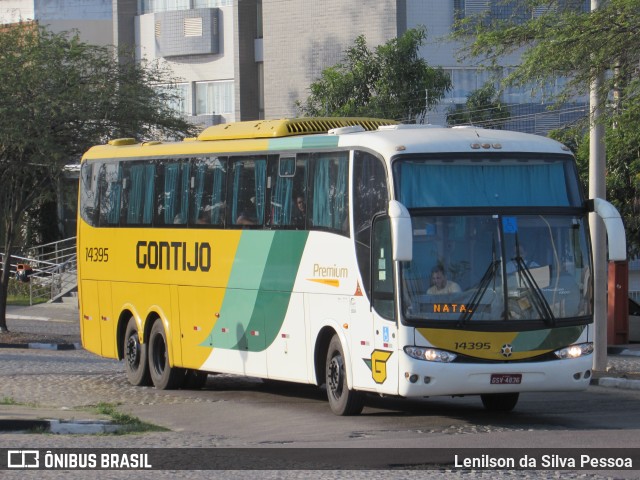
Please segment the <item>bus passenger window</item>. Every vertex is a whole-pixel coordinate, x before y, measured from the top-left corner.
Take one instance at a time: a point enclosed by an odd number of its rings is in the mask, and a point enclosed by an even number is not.
[[[314,155],[313,167],[311,171],[309,203],[309,214],[313,227],[317,227],[332,230],[348,236],[349,232],[349,206],[348,173],[349,167],[348,152],[333,152]]]
[[[164,165],[162,170],[164,175],[161,179],[161,193],[157,210],[158,215],[157,220],[159,225],[186,225],[188,217],[188,203],[191,183],[190,172],[190,165],[188,160],[169,160]]]
[[[99,173],[100,207],[99,224],[103,226],[119,224],[122,192],[122,169],[119,163],[107,163],[102,165]]]
[[[271,214],[270,225],[278,227],[305,229],[307,224],[306,203],[306,190],[305,185],[308,154],[298,154],[297,156],[289,155],[280,157],[272,170],[272,180],[270,194],[270,210]]]
[[[191,215],[191,223],[198,225],[210,225],[223,226],[225,218],[226,172],[226,158],[220,157],[198,158],[194,164],[194,175],[195,179],[191,199],[190,209]]]
[[[231,194],[230,223],[234,225],[248,226],[253,225],[260,225],[264,224],[265,212],[266,168],[266,158],[251,158],[235,160],[232,166],[230,182]]]
[[[92,226],[98,226],[98,175],[93,172],[100,172],[100,163],[94,163],[84,162],[81,167],[80,186],[80,214],[83,220]]]
[[[151,225],[153,217],[153,207],[155,176],[155,163],[138,163],[124,164],[123,199],[123,222],[128,225]]]

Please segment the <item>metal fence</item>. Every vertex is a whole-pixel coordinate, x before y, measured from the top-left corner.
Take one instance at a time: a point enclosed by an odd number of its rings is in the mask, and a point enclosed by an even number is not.
[[[24,256],[12,255],[10,265],[11,275],[17,280],[28,284],[30,304],[46,301],[55,301],[77,289],[76,237],[70,238],[31,248]],[[4,261],[4,254],[0,252],[0,259]]]

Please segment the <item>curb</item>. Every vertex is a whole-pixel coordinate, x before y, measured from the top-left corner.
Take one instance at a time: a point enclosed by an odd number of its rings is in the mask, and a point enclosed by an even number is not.
[[[598,379],[592,379],[590,384],[603,387],[616,388],[632,390],[640,390],[640,380],[629,379],[625,378],[613,377],[603,377]]]
[[[82,349],[81,343],[74,343],[70,344],[64,343],[22,343],[16,344],[0,343],[0,348],[30,349],[51,350],[77,350]]]
[[[624,347],[608,346],[607,351],[608,355],[633,356],[640,356],[640,349],[631,349]]]

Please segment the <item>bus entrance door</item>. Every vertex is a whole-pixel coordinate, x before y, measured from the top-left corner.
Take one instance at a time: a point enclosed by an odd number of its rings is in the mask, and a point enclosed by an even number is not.
[[[81,330],[82,342],[85,349],[99,355],[102,354],[101,342],[100,315],[99,307],[98,282],[94,280],[83,280],[81,283],[81,292],[80,292],[82,308],[81,315]]]

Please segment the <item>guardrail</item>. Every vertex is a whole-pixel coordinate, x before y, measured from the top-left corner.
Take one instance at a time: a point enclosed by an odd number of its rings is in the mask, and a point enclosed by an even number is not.
[[[29,285],[29,296],[31,306],[36,302],[49,301],[55,301],[72,292],[77,291],[76,237],[31,248],[26,256],[16,255],[11,256],[10,270],[12,277]],[[4,259],[4,254],[0,253],[0,259]]]

